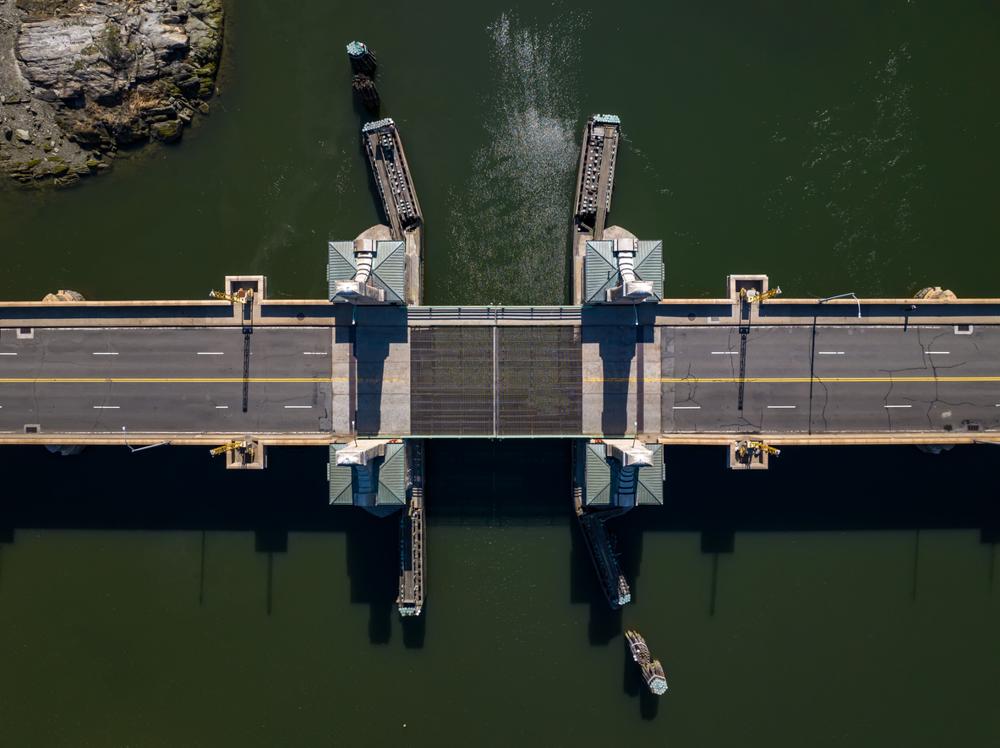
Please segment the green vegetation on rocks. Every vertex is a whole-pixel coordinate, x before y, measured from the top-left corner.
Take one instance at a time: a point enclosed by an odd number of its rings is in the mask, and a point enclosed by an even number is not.
[[[222,0],[97,0],[85,3],[74,0],[0,0],[0,56],[17,60],[17,68],[0,66],[0,124],[12,133],[8,139],[0,127],[0,170],[23,182],[25,177],[43,182],[105,170],[118,148],[138,146],[151,140],[173,142],[179,140],[185,125],[208,108],[204,101],[215,92],[224,18]]]

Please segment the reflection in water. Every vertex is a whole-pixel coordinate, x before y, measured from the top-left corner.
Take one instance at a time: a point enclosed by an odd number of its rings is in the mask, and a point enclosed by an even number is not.
[[[750,677],[787,699],[796,691],[782,674],[808,679],[814,665],[784,653],[805,651],[827,664],[823,678],[857,689],[868,658],[830,665],[852,641],[892,651],[890,668],[902,668],[915,651],[934,650],[941,610],[976,643],[989,623],[986,561],[994,551],[976,547],[971,535],[913,530],[983,527],[983,540],[994,538],[999,511],[988,496],[953,490],[948,475],[963,474],[971,485],[986,485],[992,476],[980,447],[931,456],[909,448],[791,448],[770,474],[722,472],[719,448],[671,448],[664,507],[639,508],[616,520],[622,568],[632,581],[636,604],[610,612],[571,516],[569,451],[564,440],[444,440],[431,443],[427,456],[430,568],[428,618],[400,623],[394,610],[398,557],[398,523],[359,511],[332,510],[326,503],[322,449],[276,449],[267,472],[234,475],[208,463],[204,449],[170,448],[136,454],[108,448],[65,459],[35,448],[7,448],[0,457],[13,481],[0,499],[0,517],[15,532],[0,533],[0,638],[15,673],[40,672],[45,692],[78,692],[93,671],[111,682],[123,677],[157,697],[131,708],[163,730],[168,712],[197,709],[197,697],[169,686],[192,670],[238,702],[266,712],[275,696],[253,680],[292,690],[296,702],[279,713],[284,724],[307,703],[306,723],[319,730],[327,724],[330,700],[361,715],[344,729],[353,744],[362,744],[373,729],[384,744],[393,728],[370,695],[390,681],[420,709],[401,707],[411,728],[422,713],[458,699],[471,714],[461,724],[470,731],[494,712],[500,694],[555,738],[566,725],[546,712],[532,713],[543,693],[554,711],[575,709],[576,697],[552,696],[569,682],[581,684],[613,718],[589,727],[604,739],[614,725],[651,720],[683,733],[694,731],[719,703],[740,704],[728,684]],[[621,639],[623,627],[639,628],[652,639],[676,689],[659,701],[640,683]],[[47,703],[20,679],[0,683],[0,697],[17,694],[33,715]],[[835,460],[871,491],[845,490],[844,480],[814,481]],[[145,637],[169,644],[169,661],[158,660]],[[959,658],[934,665],[948,676],[963,670]],[[107,685],[90,707],[119,696]],[[921,582],[919,599],[912,598],[919,551]],[[918,640],[900,642],[900,620]],[[472,681],[486,691],[482,700],[469,696]],[[503,738],[512,740],[517,726],[504,723]],[[265,744],[275,733],[266,729],[253,744]],[[978,692],[969,683],[954,698]],[[56,653],[38,666],[39,652]],[[61,717],[82,719],[61,706]]]
[[[576,74],[583,51],[582,40],[589,16],[579,13],[568,13],[541,28],[526,27],[516,18],[505,14],[488,27],[495,81],[484,111],[484,127],[488,143],[473,155],[473,181],[450,194],[451,245],[458,248],[449,296],[456,299],[511,304],[559,304],[567,294],[565,271],[568,242],[568,218],[572,205],[572,183],[577,162],[578,98],[580,92]]]

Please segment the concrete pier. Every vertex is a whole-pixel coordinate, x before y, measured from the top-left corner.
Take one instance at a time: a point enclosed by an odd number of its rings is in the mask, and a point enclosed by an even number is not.
[[[573,245],[572,250],[573,303],[578,305],[585,303],[584,265],[588,241],[604,239],[607,215],[610,211],[614,176],[620,132],[620,120],[615,115],[598,115],[590,117],[584,129],[579,161],[573,212]]]
[[[397,606],[401,616],[419,616],[423,609],[425,593],[425,566],[426,562],[423,473],[423,443],[418,440],[407,441],[409,481],[406,507],[401,516],[400,535],[400,564],[399,593],[397,599]]]
[[[373,176],[382,200],[383,210],[390,225],[392,238],[405,242],[405,304],[420,304],[422,299],[422,256],[422,230],[423,218],[404,148],[394,121],[388,118],[366,124],[363,128],[363,139]]]

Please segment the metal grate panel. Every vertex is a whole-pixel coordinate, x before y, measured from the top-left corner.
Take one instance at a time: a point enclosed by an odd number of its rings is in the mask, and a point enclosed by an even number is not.
[[[496,327],[498,364],[497,413],[498,435],[531,435],[574,434],[582,432],[582,341],[579,327],[560,326],[556,327]]]
[[[414,328],[410,332],[411,386],[411,433],[425,435],[493,435],[493,327],[454,327]]]

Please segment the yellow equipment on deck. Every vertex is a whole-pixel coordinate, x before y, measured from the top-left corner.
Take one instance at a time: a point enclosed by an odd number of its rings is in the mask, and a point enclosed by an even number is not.
[[[231,441],[219,447],[214,448],[210,450],[210,454],[214,457],[231,452],[240,452],[251,460],[253,457],[253,444],[249,441]]]
[[[254,293],[253,289],[240,288],[233,293],[228,293],[221,291],[212,290],[210,293],[210,298],[229,301],[233,303],[244,304],[252,303]]]
[[[758,303],[775,297],[781,294],[781,289],[777,286],[764,292],[759,292],[754,289],[740,288],[740,298],[748,303]]]
[[[761,441],[744,441],[739,443],[736,454],[739,460],[743,462],[747,462],[757,458],[764,454],[776,456],[780,455],[780,450]]]

